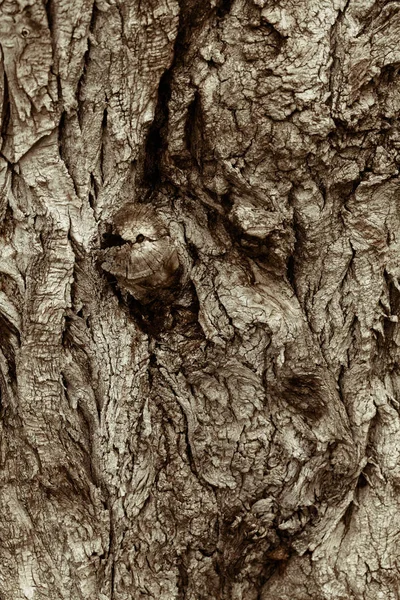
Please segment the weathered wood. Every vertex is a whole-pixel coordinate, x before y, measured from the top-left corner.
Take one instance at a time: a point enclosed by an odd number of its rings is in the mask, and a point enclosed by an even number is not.
[[[396,2],[361,0],[302,0],[292,3],[269,0],[1,0],[0,5],[0,122],[0,394],[0,600],[220,600],[396,600],[399,587],[400,377],[399,372],[400,244],[399,114],[400,110],[400,5]]]

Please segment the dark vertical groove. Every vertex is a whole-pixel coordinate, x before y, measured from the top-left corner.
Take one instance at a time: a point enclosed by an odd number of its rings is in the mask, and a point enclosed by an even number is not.
[[[177,567],[178,565],[178,600],[186,600],[186,594],[189,582],[189,579],[186,565],[185,564],[185,556],[181,556],[179,561]]]
[[[174,72],[185,63],[191,40],[197,27],[201,25],[211,10],[208,2],[193,2],[193,0],[181,0],[178,31],[175,41],[171,66],[162,75],[159,82],[157,103],[153,121],[149,129],[144,149],[144,157],[142,161],[142,174],[139,186],[144,190],[143,196],[146,196],[154,190],[159,188],[164,181],[164,175],[162,165],[163,154],[167,145],[166,141],[169,116],[169,102],[171,98],[171,89]]]
[[[58,142],[59,154],[61,158],[65,162],[64,152],[63,147],[63,137],[66,125],[66,113],[64,110],[61,114],[59,123],[58,128]]]
[[[81,127],[82,123],[82,113],[81,102],[80,100],[82,95],[81,92],[85,82],[85,78],[90,59],[91,42],[88,36],[87,43],[87,49],[84,54],[83,59],[82,72],[78,82],[76,93],[77,101],[77,111],[78,121]],[[97,18],[99,11],[97,8],[96,3],[94,3],[92,12],[91,19],[89,26],[89,33],[93,34]]]
[[[45,4],[44,2],[44,7],[46,12],[49,29],[51,33],[53,29],[54,16],[53,18],[53,4],[52,0],[46,0]]]
[[[203,129],[204,126],[202,116],[202,111],[200,94],[196,91],[193,101],[189,107],[185,127],[186,146],[196,164],[200,168],[202,164]]]
[[[3,147],[6,138],[10,120],[10,99],[8,81],[6,74],[4,70],[4,89],[2,109],[1,120],[1,129],[2,145]]]
[[[145,155],[143,169],[143,186],[151,190],[155,189],[161,184],[162,180],[161,160],[165,145],[163,133],[163,129],[167,126],[169,114],[168,104],[171,96],[171,85],[172,71],[170,69],[165,71],[160,80],[158,90],[158,98],[153,121],[150,127],[145,145]]]

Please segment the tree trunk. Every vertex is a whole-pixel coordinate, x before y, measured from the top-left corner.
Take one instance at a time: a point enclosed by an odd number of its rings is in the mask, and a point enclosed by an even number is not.
[[[400,387],[399,354],[400,256],[399,3],[376,0],[145,0],[1,0],[0,7],[1,78],[0,235],[0,383],[1,389],[0,600],[392,600],[399,598],[400,472]]]

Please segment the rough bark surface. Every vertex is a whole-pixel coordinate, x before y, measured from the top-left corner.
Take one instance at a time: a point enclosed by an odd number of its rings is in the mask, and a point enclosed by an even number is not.
[[[400,3],[379,0],[0,0],[0,101],[1,133],[0,174],[0,481],[0,600],[396,600],[400,583],[400,372],[399,368],[400,252]]]

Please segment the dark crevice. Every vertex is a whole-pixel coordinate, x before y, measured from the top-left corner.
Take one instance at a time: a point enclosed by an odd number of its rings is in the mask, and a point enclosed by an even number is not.
[[[0,371],[0,419],[4,422],[8,421],[11,416],[16,417],[13,408],[13,403],[9,402],[10,394],[10,387],[13,393],[17,393],[16,386],[16,380],[12,381],[10,386],[10,381],[6,381],[6,380],[1,370]]]
[[[66,111],[63,111],[60,118],[58,129],[58,146],[60,158],[66,163],[66,162],[63,149],[63,140],[66,124],[67,114],[66,116]]]
[[[312,420],[321,418],[325,413],[326,409],[325,390],[323,383],[320,377],[312,373],[289,376],[284,381],[281,391],[284,401],[300,411],[303,415],[308,417]]]
[[[123,239],[120,235],[113,233],[109,230],[107,232],[103,234],[101,244],[101,249],[104,249],[114,247],[120,247],[129,242]]]
[[[0,314],[0,347],[7,361],[9,374],[12,381],[16,381],[16,372],[15,349],[20,343],[20,336],[18,331],[14,325],[2,314]]]
[[[80,77],[78,82],[76,95],[78,100],[77,107],[77,116],[79,125],[82,129],[83,117],[83,103],[81,99],[82,97],[82,89],[84,85],[87,68],[89,61],[90,52],[91,46],[90,40],[88,38],[88,47],[84,55],[82,73]]]
[[[335,108],[333,104],[334,100],[335,84],[335,78],[340,62],[337,56],[337,40],[341,38],[338,35],[338,31],[341,25],[342,19],[342,14],[340,10],[339,11],[335,21],[331,28],[330,33],[330,54],[332,57],[332,63],[329,70],[329,86],[330,94],[326,101],[327,106],[329,107],[331,112],[332,117],[332,112]]]
[[[10,120],[10,99],[8,81],[6,73],[4,71],[4,85],[3,100],[1,120],[1,135],[3,142],[3,146],[8,131]]]
[[[295,260],[293,255],[290,255],[287,262],[287,268],[286,270],[287,278],[293,289],[295,289]]]
[[[260,575],[258,584],[256,589],[261,589],[268,581],[270,579],[276,574],[282,578],[284,574],[289,561],[289,556],[278,560],[274,559],[267,559],[264,564],[263,571]]]
[[[389,85],[395,83],[399,75],[400,65],[399,61],[398,63],[393,63],[382,67],[379,73],[379,76],[376,76],[376,83],[378,86],[385,85]]]
[[[50,32],[53,32],[54,15],[53,14],[53,0],[46,0],[45,4],[44,5],[47,17],[48,25]]]
[[[193,100],[188,109],[185,127],[185,134],[186,146],[192,158],[197,166],[201,169],[202,163],[202,149],[204,141],[203,138],[204,125],[202,117],[201,99],[200,94],[196,91]]]
[[[224,18],[226,15],[230,13],[234,0],[220,0],[220,1],[216,9],[216,16],[220,19]]]
[[[142,332],[156,339],[167,329],[170,329],[170,307],[173,300],[174,291],[166,291],[164,295],[156,298],[146,304],[142,303],[130,294],[120,290],[116,277],[108,272],[101,269],[102,274],[112,289],[121,306],[133,319]]]
[[[174,65],[178,66],[183,63],[186,51],[189,50],[190,42],[197,27],[203,28],[208,15],[212,16],[212,11],[209,0],[179,0],[180,8],[180,18],[177,39],[176,37],[175,51],[176,49],[175,56]],[[233,2],[233,0],[229,0],[230,6]],[[227,0],[223,0],[223,2],[227,3]]]
[[[142,331],[154,339],[158,339],[162,333],[166,332],[176,325],[176,319],[178,315],[178,307],[173,307],[182,289],[179,284],[180,272],[176,273],[176,285],[170,289],[160,291],[155,297],[145,304],[139,301],[130,294],[127,295],[126,305],[130,314]],[[122,299],[120,292],[118,296]]]
[[[110,586],[111,600],[115,597],[115,561],[113,557],[112,558],[111,571],[110,582]],[[110,546],[112,545],[112,541],[113,537],[112,533],[110,531]]]
[[[82,89],[85,84],[85,79],[90,59],[91,44],[89,36],[87,39],[87,49],[84,55],[83,59],[82,72],[77,85],[76,96],[78,101],[77,114],[78,121],[80,126],[82,126],[82,116],[83,118],[82,109]],[[89,33],[93,34],[97,17],[99,11],[97,7],[96,2],[94,2],[93,7],[90,24],[89,25]]]
[[[92,193],[93,192],[89,192],[88,197],[89,206],[90,206],[92,210],[94,210],[95,204],[95,199]]]
[[[352,521],[353,514],[354,512],[355,506],[353,502],[350,502],[343,516],[343,522],[345,527],[345,531],[349,531],[348,530]]]
[[[149,356],[148,378],[150,390],[154,390],[153,389],[154,380],[159,371],[158,363],[157,362],[157,358],[154,352],[151,352]]]
[[[226,220],[221,218],[221,216],[217,210],[212,207],[208,205],[206,208],[207,214],[207,219],[208,227],[211,231],[217,229],[218,229],[220,223],[222,224]]]
[[[105,180],[104,166],[105,162],[105,147],[104,149],[107,133],[107,129],[108,111],[107,104],[108,100],[106,97],[106,104],[103,111],[103,115],[101,127],[102,136],[101,139],[101,144],[99,162],[101,177],[103,183]]]
[[[357,489],[361,489],[367,487],[369,484],[366,474],[363,473],[365,472],[361,472],[358,479],[357,484]]]
[[[167,125],[169,113],[168,105],[171,95],[171,70],[165,71],[160,80],[158,90],[158,98],[153,121],[149,129],[145,146],[145,155],[143,169],[142,187],[152,190],[158,188],[162,181],[161,158],[166,145],[163,139],[163,129]]]
[[[138,164],[138,186],[142,200],[163,184],[168,184],[163,168],[162,162],[164,153],[167,147],[167,134],[169,115],[169,104],[171,97],[171,87],[175,71],[184,65],[190,46],[191,40],[197,27],[203,24],[207,13],[211,14],[209,2],[194,2],[190,0],[181,0],[178,31],[174,46],[172,65],[163,73],[160,79],[156,106],[153,121],[148,131],[142,157]]]
[[[234,204],[231,193],[227,192],[228,193],[223,194],[219,197],[221,205],[225,208],[226,212],[228,212],[233,208]]]
[[[193,266],[197,263],[199,262],[199,255],[198,250],[194,243],[187,241],[186,237],[185,236],[186,247],[191,257],[193,262]]]
[[[107,128],[108,116],[108,110],[107,105],[104,107],[102,120],[101,127],[102,131],[105,132]]]
[[[97,199],[97,197],[99,193],[99,188],[95,177],[93,173],[91,173],[90,175],[91,187],[94,195]]]
[[[189,467],[191,471],[198,481],[200,477],[195,462],[189,438],[189,433],[188,429],[189,429],[188,423],[186,423],[185,432],[186,449]],[[183,415],[187,422],[187,418],[185,414]]]
[[[90,188],[88,194],[88,201],[89,205],[93,211],[95,211],[97,203],[97,199],[99,194],[99,186],[96,179],[94,174],[91,171],[90,176]]]
[[[217,551],[217,548],[215,547],[212,549],[198,548],[198,550],[202,556],[206,557],[210,557],[214,555]]]
[[[178,579],[177,583],[178,589],[178,600],[186,600],[186,593],[188,588],[189,580],[187,569],[187,567],[185,564],[185,557],[181,556],[177,563],[178,571]]]

